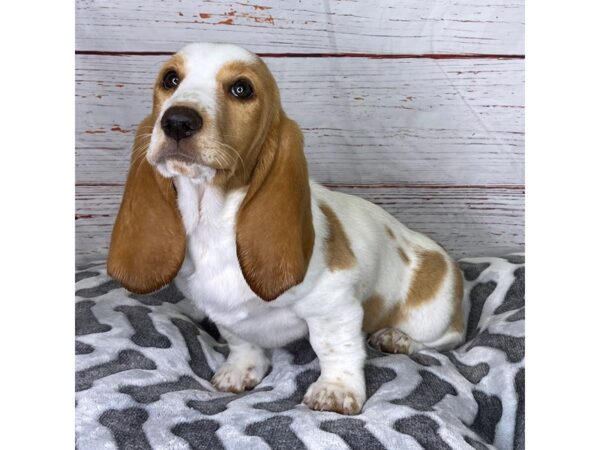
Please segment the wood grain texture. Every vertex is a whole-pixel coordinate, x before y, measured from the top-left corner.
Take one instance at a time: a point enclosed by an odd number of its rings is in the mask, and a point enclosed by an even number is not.
[[[303,0],[299,2],[267,0],[259,2],[211,0],[200,2],[161,0],[76,0],[76,61],[76,219],[77,261],[90,261],[106,254],[110,233],[120,200],[135,128],[150,109],[152,81],[165,58],[188,42],[205,41],[237,43],[263,55],[279,81],[285,109],[303,128],[311,175],[316,180],[379,204],[407,225],[439,240],[455,257],[523,250],[524,42],[524,1],[455,0],[449,1],[400,0],[376,2]]]
[[[228,42],[247,46],[255,52],[337,53],[352,52],[386,54],[453,53],[524,54],[524,0],[497,1],[481,0],[428,1],[418,0],[402,0],[371,2],[356,0],[326,1],[318,0],[288,1],[262,0],[258,3],[243,1],[208,0],[204,2],[147,0],[77,0],[76,5],[76,49],[81,50],[135,51],[175,51],[184,43],[199,41]]]
[[[303,127],[311,176],[320,182],[365,184],[382,183],[489,185],[523,184],[524,65],[522,60],[432,60],[428,59],[386,60],[363,58],[265,58],[278,80],[286,112]],[[99,56],[79,55],[77,59],[76,89],[77,179],[79,183],[122,183],[125,177],[136,124],[150,111],[153,80],[165,56]]]
[[[524,190],[517,187],[440,187],[356,186],[335,186],[336,190],[360,196],[381,206],[409,227],[425,233],[443,245],[454,257],[501,254],[509,251],[522,250],[524,229],[523,214]],[[123,186],[76,186],[76,204],[77,262],[85,262],[106,255],[111,231],[121,198]]]

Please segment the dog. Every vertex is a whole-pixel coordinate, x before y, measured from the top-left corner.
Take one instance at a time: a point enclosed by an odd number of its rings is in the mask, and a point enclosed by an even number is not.
[[[366,398],[364,368],[366,354],[364,334],[371,345],[382,352],[410,354],[424,348],[449,349],[464,341],[463,287],[461,271],[444,249],[431,239],[404,226],[383,209],[359,197],[332,191],[309,179],[301,130],[283,111],[276,81],[264,62],[254,53],[233,45],[200,43],[187,45],[164,64],[155,82],[152,112],[138,127],[122,202],[113,229],[107,264],[108,273],[132,293],[151,293],[174,280],[179,290],[214,322],[230,346],[230,354],[211,380],[216,390],[238,392],[253,388],[263,379],[270,365],[264,349],[278,347],[307,335],[320,363],[321,375],[306,391],[303,402],[312,409],[351,415],[360,413]]]

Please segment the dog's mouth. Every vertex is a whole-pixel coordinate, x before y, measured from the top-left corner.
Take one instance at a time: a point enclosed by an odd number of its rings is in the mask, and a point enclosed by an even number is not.
[[[177,142],[171,139],[165,139],[163,138],[150,147],[147,159],[163,176],[170,178],[176,176],[188,178],[196,183],[209,182],[219,173],[227,174],[233,170],[233,167],[229,167],[229,158],[209,147],[204,147],[204,143],[196,140],[192,141],[187,139]]]
[[[210,168],[200,165],[193,161],[181,159],[176,157],[165,160],[162,163],[169,172],[182,176],[190,178],[196,178],[202,175],[206,170]]]
[[[177,152],[161,152],[157,159],[156,157],[153,165],[157,166],[162,164],[163,165],[170,163],[170,164],[177,163],[178,166],[192,166],[199,163],[196,159],[186,154]]]
[[[177,176],[187,178],[196,184],[207,183],[211,182],[218,173],[226,173],[228,169],[216,166],[208,162],[203,161],[198,157],[192,157],[185,153],[175,151],[161,156],[155,161],[149,161],[164,176],[170,178]]]
[[[211,182],[219,169],[214,168],[196,161],[188,157],[182,157],[178,155],[174,155],[167,158],[163,158],[156,166],[161,173],[167,177],[179,176],[187,178],[196,183]]]

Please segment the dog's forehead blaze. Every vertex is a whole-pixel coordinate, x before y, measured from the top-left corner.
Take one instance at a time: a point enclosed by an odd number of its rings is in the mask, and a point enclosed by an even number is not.
[[[232,64],[236,64],[240,67],[252,64],[260,59],[257,55],[241,47],[227,44],[219,44],[198,43],[187,45],[174,56],[178,56],[185,66],[187,75],[192,81],[213,83],[218,81],[218,75],[224,67]]]

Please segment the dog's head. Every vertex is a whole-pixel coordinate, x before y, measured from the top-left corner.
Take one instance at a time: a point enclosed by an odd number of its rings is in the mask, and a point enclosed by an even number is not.
[[[185,253],[185,231],[177,205],[171,177],[186,177],[196,184],[210,184],[221,190],[245,189],[247,193],[237,215],[236,226],[237,255],[244,277],[255,293],[265,300],[273,299],[303,280],[312,252],[314,237],[310,207],[310,192],[301,132],[295,122],[288,119],[282,109],[277,85],[267,66],[258,56],[237,46],[222,44],[190,44],[164,64],[155,81],[152,112],[138,127],[124,196],[113,231],[108,261],[109,273],[131,291],[143,293],[154,291],[172,280],[181,266]]]
[[[264,62],[254,54],[237,46],[218,44],[193,44],[187,46],[164,64],[155,82],[153,111],[154,121],[151,139],[146,158],[165,177],[183,175],[200,183],[207,181],[221,185],[246,184],[271,126],[281,120],[281,107],[278,88],[273,77]]]

